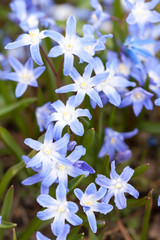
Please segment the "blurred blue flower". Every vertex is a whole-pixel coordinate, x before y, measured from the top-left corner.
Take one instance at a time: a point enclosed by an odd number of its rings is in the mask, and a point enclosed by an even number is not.
[[[48,124],[52,122],[52,121],[56,121],[55,125],[53,130],[55,139],[59,139],[61,137],[63,128],[67,125],[68,125],[75,134],[81,136],[84,134],[84,128],[82,124],[77,118],[80,117],[87,117],[90,119],[92,118],[91,114],[90,114],[88,109],[80,109],[82,108],[75,109],[77,106],[75,100],[75,96],[71,96],[67,101],[66,105],[60,100],[58,100],[50,105],[55,109],[55,112],[51,113],[51,114],[48,118],[47,122]]]
[[[8,59],[9,62],[12,67],[15,71],[15,72],[8,73],[5,75],[5,79],[6,79],[19,82],[18,83],[15,92],[15,94],[17,98],[23,95],[23,94],[26,90],[28,86],[37,87],[38,87],[38,84],[36,80],[45,70],[47,68],[44,66],[38,67],[34,69],[33,68],[33,61],[30,57],[29,59],[25,64],[23,67],[22,63],[15,58],[10,56]]]
[[[153,104],[151,100],[149,99],[153,97],[153,94],[147,91],[140,87],[138,87],[125,94],[124,98],[123,98],[119,107],[123,108],[127,106],[132,105],[133,109],[133,111],[136,117],[139,115],[142,110],[143,106],[148,110],[152,110],[153,108]]]
[[[97,229],[97,225],[96,220],[94,213],[95,212],[99,212],[105,214],[106,214],[112,210],[113,208],[113,206],[109,204],[98,202],[98,200],[101,200],[104,196],[105,195],[107,190],[106,189],[102,187],[97,191],[96,187],[94,183],[91,183],[86,189],[84,193],[78,188],[75,189],[74,192],[76,196],[80,201],[80,205],[84,208],[83,209],[87,216],[89,223],[90,226],[93,232],[96,233]]]
[[[160,194],[158,197],[158,206],[160,206]]]
[[[115,161],[112,161],[111,164],[111,168],[110,179],[103,175],[99,174],[97,176],[96,180],[95,180],[97,184],[109,190],[103,199],[102,202],[107,203],[109,202],[113,195],[115,198],[115,203],[118,209],[121,209],[126,208],[127,205],[126,200],[124,193],[128,193],[134,197],[138,199],[139,193],[132,185],[128,184],[128,182],[132,176],[134,172],[134,170],[128,166],[124,168],[123,172],[119,175],[116,173],[115,168]]]
[[[78,210],[78,209],[77,205],[73,202],[69,201],[66,200],[66,189],[64,185],[60,184],[59,184],[56,190],[56,199],[55,199],[48,195],[43,194],[41,195],[37,198],[37,202],[42,206],[48,208],[44,210],[37,213],[37,217],[44,221],[44,220],[48,220],[54,218],[54,220],[51,226],[53,232],[57,237],[60,233],[61,235],[61,230],[64,229],[65,225],[65,220],[66,220],[71,224],[75,226],[79,225],[82,223],[82,219],[75,214]]]
[[[151,11],[159,2],[159,0],[152,0],[149,2],[145,2],[145,0],[135,0],[133,1],[125,0],[125,2],[130,12],[126,20],[127,23],[130,24],[135,24],[137,23],[143,35],[145,31],[145,27],[148,22],[153,23],[155,23],[160,22],[160,14],[156,11]]]
[[[134,136],[138,133],[138,129],[136,127],[133,131],[127,132],[119,132],[115,131],[111,128],[105,128],[105,136],[104,143],[98,155],[98,157],[102,158],[103,157],[107,154],[109,155],[111,161],[114,159],[116,151],[117,152],[120,154],[116,157],[119,158],[120,158],[121,162],[123,160],[125,161],[129,153],[130,156],[130,153],[125,151],[128,151],[129,149],[128,145],[124,142],[124,140],[130,138]],[[121,157],[120,155],[121,153]]]

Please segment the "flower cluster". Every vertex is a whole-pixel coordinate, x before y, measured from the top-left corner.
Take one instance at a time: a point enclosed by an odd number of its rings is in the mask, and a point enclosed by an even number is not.
[[[90,0],[91,7],[95,10],[84,16],[74,8],[72,15],[67,17],[65,30],[56,25],[56,17],[48,10],[57,6],[50,1],[41,1],[13,0],[10,5],[12,12],[9,18],[18,23],[23,32],[16,40],[7,44],[4,49],[11,50],[29,46],[28,59],[23,65],[15,56],[8,56],[8,68],[3,70],[5,80],[10,80],[18,82],[15,92],[17,98],[22,97],[28,86],[38,87],[37,81],[46,68],[42,59],[41,52],[49,64],[58,83],[55,92],[61,96],[65,93],[69,96],[64,104],[64,98],[38,106],[35,112],[40,132],[44,132],[43,139],[37,140],[30,138],[25,139],[25,144],[35,151],[32,157],[22,156],[27,168],[31,168],[35,174],[22,181],[23,185],[31,185],[40,182],[41,188],[37,201],[45,209],[37,213],[38,218],[44,221],[52,218],[51,229],[57,240],[65,240],[72,226],[81,225],[83,221],[77,214],[79,209],[77,204],[69,199],[69,179],[83,175],[85,177],[96,172],[84,159],[86,148],[79,144],[80,137],[84,137],[85,131],[88,130],[84,123],[92,119],[92,114],[97,105],[101,108],[106,104],[120,109],[132,105],[135,118],[142,112],[143,105],[148,111],[153,109],[152,97],[156,96],[155,105],[160,105],[160,64],[156,55],[158,51],[158,42],[154,35],[155,23],[160,22],[160,14],[153,10],[159,1],[155,0],[145,2],[144,0],[125,0],[124,5],[128,12],[127,23],[129,33],[124,42],[117,41],[116,46],[119,50],[119,53],[107,49],[105,43],[113,38],[114,34],[108,34],[105,28],[106,23],[111,24],[112,12],[107,12],[101,5],[98,0]],[[109,202],[114,195],[116,208],[121,209],[127,208],[127,202],[124,193],[128,193],[137,199],[140,193],[128,182],[135,171],[127,165],[119,176],[115,170],[115,164],[130,159],[133,153],[124,140],[134,136],[138,133],[138,129],[128,132],[121,132],[115,131],[110,127],[106,127],[104,143],[101,148],[97,157],[102,158],[106,155],[109,155],[111,167],[110,179],[99,173],[95,181],[100,186],[98,190],[93,182],[88,185],[84,192],[79,188],[74,189],[75,198],[77,197],[86,215],[92,232],[97,233],[97,224],[94,212],[106,214],[112,211],[113,207]],[[68,80],[66,85],[62,86],[61,72],[57,73],[51,63],[50,58],[58,60],[61,55],[62,59],[59,70],[63,70],[64,78]],[[83,26],[81,34],[77,33],[77,18],[81,18],[87,21]],[[42,43],[46,42],[46,37],[52,46],[48,53],[44,51]],[[39,232],[36,233],[37,240],[50,240]],[[50,189],[52,185],[56,190],[56,198],[50,197]],[[99,58],[102,50],[105,57]],[[84,66],[83,72],[79,66]],[[11,72],[10,65],[15,71]],[[72,96],[67,94],[74,91]],[[34,64],[40,65],[34,68]],[[160,205],[160,197],[157,204]]]

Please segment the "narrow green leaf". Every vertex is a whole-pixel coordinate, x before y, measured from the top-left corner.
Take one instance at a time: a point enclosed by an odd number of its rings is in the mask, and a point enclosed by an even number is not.
[[[11,210],[12,208],[14,193],[14,186],[12,185],[7,192],[4,199],[1,212],[0,216],[1,215],[3,219],[3,220],[7,221],[10,215]]]
[[[5,128],[1,127],[0,128],[0,138],[5,145],[7,146],[17,159],[19,161],[21,161],[22,155],[24,155],[24,152],[23,151],[15,141],[10,134]]]
[[[153,134],[159,135],[160,133],[160,123],[153,122],[149,121],[141,121],[140,124],[139,122],[137,128],[138,126],[139,130],[143,130]]]
[[[2,220],[1,224],[0,225],[0,229],[7,229],[14,228],[18,225],[17,224],[5,221]]]
[[[15,229],[13,227],[13,240],[17,240]]]
[[[89,149],[91,146],[94,140],[95,135],[95,131],[94,128],[92,128],[88,130],[84,135],[82,142],[83,147],[86,147],[84,148]]]
[[[145,171],[147,171],[149,167],[149,163],[145,164],[144,164],[140,166],[139,166],[136,168],[132,177],[132,178],[135,177],[142,175]]]
[[[148,199],[148,196],[145,197],[140,199],[127,199],[127,207],[129,208],[133,208],[131,207],[136,208],[142,206],[143,206],[147,203]]]
[[[18,240],[26,240],[30,239],[30,236],[35,233],[43,222],[38,218],[36,216],[30,223],[25,230],[20,236]]]
[[[37,100],[37,98],[27,98],[19,101],[6,106],[2,107],[0,113],[0,118],[1,118],[7,115],[16,110],[25,108],[29,106],[31,104]]]
[[[143,223],[141,238],[139,239],[143,240],[148,239],[147,235],[148,233],[149,223],[152,207],[152,194],[153,190],[151,190],[148,195],[148,199],[145,207],[145,211]]]
[[[74,227],[70,232],[68,236],[68,240],[72,240],[77,238],[77,234],[80,228],[80,226],[76,226],[78,227]]]
[[[104,175],[107,177],[111,176],[110,175],[110,158],[108,154],[106,154],[104,158]]]
[[[70,181],[69,180],[68,186],[69,190],[68,194],[69,193],[75,189],[82,181],[85,177],[84,173],[83,175],[78,176]]]
[[[4,175],[0,183],[0,201],[3,197],[4,193],[10,182],[13,177],[21,170],[25,167],[25,163],[22,161],[17,164],[8,169]]]

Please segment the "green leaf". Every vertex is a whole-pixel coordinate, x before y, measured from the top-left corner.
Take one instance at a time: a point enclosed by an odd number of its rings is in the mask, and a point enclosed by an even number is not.
[[[15,229],[13,227],[13,240],[17,240]]]
[[[70,181],[69,180],[68,186],[69,190],[68,194],[69,193],[75,189],[82,181],[85,177],[84,173],[83,175],[78,176]]]
[[[12,185],[7,192],[4,199],[1,212],[0,216],[1,215],[3,219],[3,220],[7,221],[10,215],[11,210],[12,208],[14,193],[14,189],[13,185]]]
[[[146,197],[139,199],[127,199],[127,207],[130,208],[136,208],[142,206],[143,206],[147,203],[148,199],[147,195]]]
[[[141,238],[140,238],[141,240],[148,239],[147,236],[149,227],[149,223],[152,207],[152,194],[153,190],[151,190],[148,195],[147,204],[146,202],[145,211],[143,222],[143,226],[142,229]]]
[[[104,158],[104,175],[107,177],[111,176],[110,175],[110,158],[108,154],[106,154]]]
[[[145,171],[147,171],[149,167],[149,163],[145,164],[144,164],[140,166],[139,166],[134,170],[134,174],[133,174],[132,178],[135,177],[142,175]]]
[[[14,228],[18,225],[17,224],[5,221],[2,220],[0,225],[0,229],[7,229]]]
[[[24,152],[23,151],[15,141],[10,134],[5,128],[1,127],[0,128],[0,138],[2,141],[9,149],[14,155],[17,159],[19,161],[21,161],[22,155],[24,155]]]
[[[18,174],[17,173],[25,167],[25,163],[22,161],[17,164],[8,169],[4,175],[0,183],[0,201],[3,197],[3,195],[6,189],[9,184],[9,183],[14,176]]]
[[[77,239],[77,234],[80,228],[80,226],[76,226],[78,227],[74,227],[70,232],[68,236],[68,240],[72,240]]]
[[[153,122],[147,121],[141,121],[140,124],[139,122],[137,128],[138,126],[139,130],[143,130],[149,132],[149,133],[159,135],[160,133],[160,123]]]
[[[94,140],[95,135],[95,131],[94,128],[92,128],[87,131],[86,132],[84,135],[82,142],[83,147],[86,147],[84,148],[89,149],[91,146]]]
[[[37,100],[37,98],[27,98],[22,100],[21,100],[15,103],[5,106],[6,107],[1,107],[0,115],[0,119],[1,118],[7,115],[12,114],[10,113],[16,110],[21,109],[28,107],[31,104]]]

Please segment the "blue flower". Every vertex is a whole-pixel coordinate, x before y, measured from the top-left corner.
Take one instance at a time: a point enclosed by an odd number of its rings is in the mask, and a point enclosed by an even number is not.
[[[90,22],[97,31],[101,26],[103,22],[105,22],[110,19],[110,15],[108,13],[104,12],[101,5],[98,0],[90,0],[90,2],[91,6],[96,10],[94,11],[93,11],[89,19],[89,24]]]
[[[156,100],[154,102],[156,106],[160,106],[160,98],[156,98],[158,99],[154,99]]]
[[[134,172],[134,170],[128,166],[124,168],[123,172],[119,175],[116,173],[115,168],[115,161],[112,161],[111,164],[111,168],[110,179],[103,175],[99,174],[97,176],[96,180],[95,180],[97,184],[109,190],[103,199],[104,204],[109,202],[113,195],[115,198],[115,203],[118,209],[121,209],[126,208],[127,205],[126,200],[124,193],[128,193],[134,197],[138,199],[139,193],[132,185],[128,184],[128,182],[132,176]]]
[[[26,142],[24,143],[38,152],[28,163],[26,167],[28,168],[29,167],[42,167],[41,172],[41,177],[47,176],[50,171],[50,167],[51,169],[52,162],[56,162],[55,163],[60,160],[65,161],[65,159],[64,157],[66,153],[67,149],[67,145],[69,141],[69,134],[66,133],[62,138],[55,142],[53,142],[53,127],[50,125],[49,125],[45,135],[44,142],[44,143],[34,140],[30,138],[26,138],[24,142]]]
[[[121,102],[121,97],[117,90],[117,88],[121,88],[130,86],[134,87],[136,84],[133,82],[128,81],[128,79],[116,74],[117,62],[113,60],[106,63],[106,71],[104,68],[102,61],[98,58],[96,58],[94,66],[95,73],[97,74],[107,72],[105,73],[109,73],[109,74],[105,80],[95,86],[95,89],[99,92],[103,91],[108,98],[108,101],[112,104],[116,106],[119,106]]]
[[[75,226],[78,225],[82,224],[82,219],[75,214],[78,210],[78,209],[77,205],[73,202],[69,201],[66,200],[66,189],[64,185],[60,184],[59,184],[56,190],[56,199],[55,199],[48,195],[43,194],[38,197],[37,202],[43,207],[44,207],[48,208],[44,210],[37,213],[37,217],[44,221],[47,220],[54,218],[54,220],[51,226],[54,235],[58,236],[61,232],[62,228],[66,227],[65,226],[65,220],[66,220],[71,224]]]
[[[47,68],[44,66],[38,67],[34,69],[33,68],[33,61],[30,57],[29,59],[24,66],[15,58],[10,56],[8,59],[10,64],[15,71],[15,72],[8,73],[5,75],[5,79],[6,79],[19,82],[18,83],[15,92],[15,94],[17,98],[23,95],[23,94],[26,90],[28,86],[38,87],[38,84],[36,80],[45,70]]]
[[[48,124],[53,121],[56,121],[53,132],[54,132],[54,135],[55,139],[59,139],[61,137],[63,128],[67,125],[69,125],[74,134],[81,136],[84,134],[84,129],[82,123],[81,124],[77,118],[82,116],[83,117],[85,116],[91,119],[91,114],[90,114],[88,109],[80,109],[82,108],[75,109],[76,105],[77,106],[75,102],[75,96],[71,96],[67,101],[66,106],[64,104],[61,100],[58,100],[52,104],[51,105],[55,110],[48,118],[47,123],[48,121]]]
[[[74,59],[74,55],[78,56],[81,59],[86,62],[90,63],[93,59],[91,55],[87,52],[84,49],[85,46],[89,46],[95,43],[95,40],[94,40],[90,38],[81,38],[76,35],[76,19],[72,16],[70,16],[67,20],[66,31],[66,35],[65,37],[59,33],[55,31],[51,30],[45,30],[44,32],[45,36],[49,37],[55,41],[58,42],[59,45],[52,48],[49,53],[48,57],[56,57],[64,54],[64,75],[69,75],[70,71],[72,70]]]
[[[115,155],[115,154],[117,151],[120,155],[121,153],[121,162],[124,156],[126,160],[126,151],[130,149],[129,148],[128,146],[124,141],[124,140],[130,138],[134,136],[138,133],[138,129],[134,129],[133,131],[129,132],[119,132],[115,131],[110,128],[105,128],[105,136],[104,143],[98,155],[98,157],[102,158],[103,157],[107,154],[109,155],[111,161],[114,159]],[[119,158],[120,158],[120,156],[116,156]]]
[[[6,45],[5,49],[13,49],[18,48],[24,46],[30,45],[30,51],[32,59],[39,65],[43,65],[43,62],[40,53],[39,45],[41,45],[42,41],[46,36],[44,35],[44,31],[41,31],[41,33],[38,28],[31,30],[30,29],[29,34],[26,34],[26,33],[19,36],[15,42],[10,43]]]
[[[153,108],[153,104],[151,100],[149,99],[153,97],[153,94],[143,89],[143,88],[138,87],[125,94],[125,96],[122,101],[119,107],[123,107],[122,108],[133,104],[133,110],[136,117],[139,115],[143,107],[143,106],[148,110],[152,110]]]
[[[158,206],[160,206],[160,194],[158,197]]]
[[[145,2],[145,0],[135,0],[135,1],[131,3],[131,1],[127,0],[125,0],[128,8],[131,11],[128,16],[126,20],[127,23],[130,24],[138,24],[139,27],[142,33],[142,36],[144,33],[146,24],[149,22],[151,23],[155,23],[160,22],[160,15],[159,13],[155,11],[150,11],[158,4],[159,0],[152,0],[149,2]]]
[[[106,79],[109,73],[106,72],[95,75],[97,76],[91,77],[93,66],[93,64],[88,64],[84,71],[84,73],[82,77],[73,66],[72,70],[69,75],[73,79],[75,83],[64,86],[56,90],[56,93],[66,93],[72,91],[77,92],[77,94],[75,97],[75,103],[77,106],[81,104],[83,101],[86,94],[97,104],[101,107],[103,107],[101,100],[98,93],[97,92],[94,88],[94,87]]]
[[[90,226],[93,232],[96,233],[97,229],[97,225],[96,220],[94,213],[95,212],[99,212],[105,214],[106,214],[112,210],[113,208],[113,206],[109,204],[98,202],[98,200],[102,199],[106,193],[107,190],[106,189],[101,187],[98,192],[94,183],[91,183],[86,189],[84,193],[78,188],[75,189],[74,192],[76,196],[80,201],[80,205],[84,208],[83,209],[87,216],[89,223]]]
[[[95,44],[88,46],[84,47],[85,51],[86,51],[92,55],[93,56],[95,55],[95,51],[100,51],[105,49],[106,48],[105,44],[106,42],[106,38],[111,38],[114,36],[111,34],[107,34],[99,36],[99,38],[97,38]],[[88,37],[94,40],[95,40],[95,35],[94,37],[95,30],[93,26],[89,24],[85,24],[84,23],[83,28],[84,37]]]
[[[2,216],[0,216],[0,223],[1,225]]]
[[[121,47],[121,51],[131,59],[133,63],[138,65],[139,67],[141,63],[141,61],[140,57],[144,59],[145,61],[148,58],[153,56],[153,52],[151,51],[153,47],[149,47],[152,46],[155,44],[155,40],[151,39],[141,39],[130,36],[129,36],[122,45]]]
[[[40,107],[37,107],[35,112],[36,116],[37,123],[39,127],[40,132],[42,132],[47,129],[47,120],[48,116],[52,113],[53,109],[51,106],[51,102],[47,102],[49,103],[46,103]]]
[[[64,226],[60,231],[60,232],[57,237],[56,240],[66,240],[68,234],[70,230],[70,225],[69,224],[65,224]],[[51,239],[46,237],[42,234],[39,232],[36,233],[37,240],[51,240]]]

